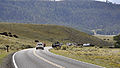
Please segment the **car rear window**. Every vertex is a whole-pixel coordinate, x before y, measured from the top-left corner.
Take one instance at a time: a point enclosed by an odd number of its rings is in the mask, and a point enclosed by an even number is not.
[[[41,45],[43,44],[39,44],[37,45]]]

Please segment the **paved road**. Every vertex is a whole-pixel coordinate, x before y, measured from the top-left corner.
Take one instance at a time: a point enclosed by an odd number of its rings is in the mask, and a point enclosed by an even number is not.
[[[14,54],[13,58],[13,62],[15,62],[14,65],[16,65],[16,68],[102,68],[102,67],[91,64],[86,63],[78,61],[72,59],[57,55],[54,54],[49,52],[48,49],[52,48],[50,47],[46,47],[45,50],[36,50],[35,48],[31,49],[28,49],[20,51],[15,54]]]

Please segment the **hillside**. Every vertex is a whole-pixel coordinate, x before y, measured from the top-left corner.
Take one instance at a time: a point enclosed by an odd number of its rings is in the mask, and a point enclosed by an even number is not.
[[[55,42],[56,41],[60,41],[64,43],[69,42],[84,43],[91,43],[95,45],[109,45],[108,43],[101,40],[95,37],[89,35],[85,33],[79,31],[72,28],[62,26],[52,25],[45,25],[29,24],[19,24],[11,23],[13,24],[7,23],[0,23],[0,30],[1,34],[3,32],[11,32],[11,33],[19,36],[18,40],[20,40],[20,41],[25,43],[25,40],[28,40],[28,42],[32,41],[31,43],[35,41],[33,40],[39,39],[37,40],[43,41],[49,43]]]
[[[4,1],[0,1],[0,21],[3,22],[9,22],[26,23],[43,24],[53,24],[69,26],[90,34],[91,34],[91,30],[97,30],[97,33],[102,34],[118,34],[120,32],[119,28],[120,30],[120,13],[119,15],[120,9],[120,5],[109,3],[100,2],[94,1],[88,1],[78,0],[72,1],[66,0],[61,2],[43,1],[32,0],[24,1],[17,1],[9,0],[11,1],[5,0]]]

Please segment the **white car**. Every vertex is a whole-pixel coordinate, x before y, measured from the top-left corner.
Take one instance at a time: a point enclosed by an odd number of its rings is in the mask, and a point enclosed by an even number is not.
[[[37,43],[36,50],[39,49],[45,50],[44,49],[44,44],[42,42],[38,42],[40,43]]]
[[[89,43],[85,44],[83,44],[84,47],[91,46],[91,44]]]

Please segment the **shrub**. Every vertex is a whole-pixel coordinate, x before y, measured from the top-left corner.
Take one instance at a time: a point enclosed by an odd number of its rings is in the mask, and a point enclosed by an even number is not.
[[[68,49],[70,50],[72,50],[77,47],[75,46],[69,46]]]
[[[25,45],[24,44],[20,46],[20,49],[25,49]]]
[[[120,44],[116,42],[115,44],[115,48],[120,48]]]
[[[20,50],[21,49],[33,48],[33,46],[31,45],[24,45],[24,44],[20,46]]]
[[[62,47],[61,45],[61,50],[65,50],[69,47],[65,45],[64,45]]]
[[[62,47],[58,47],[58,46],[53,49],[58,50],[62,49],[60,48]]]
[[[25,48],[32,48],[34,47],[30,45],[26,45]]]
[[[116,36],[114,38],[115,42],[116,41],[114,46],[116,47],[114,48],[120,48],[120,35]]]

